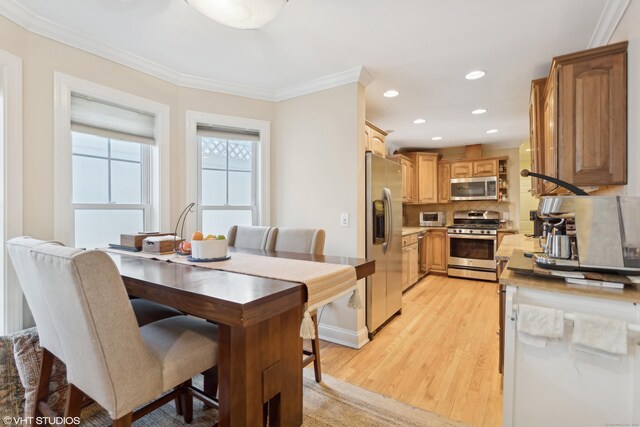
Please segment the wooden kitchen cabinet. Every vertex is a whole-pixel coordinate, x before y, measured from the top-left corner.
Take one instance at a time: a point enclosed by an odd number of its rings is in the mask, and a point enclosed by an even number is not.
[[[419,277],[418,240],[418,234],[411,234],[402,237],[402,290],[405,290],[417,282]]]
[[[409,265],[410,259],[410,250],[409,246],[402,247],[402,289],[403,291],[411,285],[409,277],[410,277],[410,269]]]
[[[429,272],[446,274],[447,272],[448,259],[447,242],[447,232],[445,229],[429,230],[426,236],[428,244],[427,243],[428,251],[428,268]]]
[[[473,177],[490,176],[497,176],[498,170],[498,159],[488,159],[486,160],[479,160],[473,162]]]
[[[413,161],[403,156],[400,157],[400,161],[402,173],[402,186],[403,202],[408,203],[413,203],[415,198],[415,193],[414,189],[415,185],[415,169]]]
[[[542,116],[543,122],[543,132],[538,131],[535,120],[531,120],[533,132],[543,137],[535,139],[540,153],[538,171],[582,187],[613,185],[624,185],[627,181],[627,42],[614,44],[554,58],[545,87]],[[555,184],[545,183],[541,188],[544,193],[560,191]]]
[[[438,165],[438,203],[450,203],[450,180],[451,176],[450,172],[451,168],[451,163],[444,163],[440,162]]]
[[[386,156],[385,140],[388,134],[384,131],[380,129],[368,121],[365,121],[365,150],[370,151],[382,157]]]
[[[469,178],[473,176],[473,161],[461,161],[459,162],[455,162],[451,164],[450,170],[451,178]]]
[[[440,155],[437,153],[421,153],[411,153],[415,168],[415,188],[414,186],[415,203],[438,203],[438,160]]]
[[[409,247],[409,284],[411,285],[415,284],[418,280],[419,276],[419,270],[418,247],[418,242]]]
[[[530,136],[531,172],[544,173],[544,159],[543,155],[544,143],[544,92],[547,79],[543,78],[532,81],[531,87],[529,116],[530,120]],[[531,187],[532,195],[539,195],[544,193],[544,181],[531,177]]]

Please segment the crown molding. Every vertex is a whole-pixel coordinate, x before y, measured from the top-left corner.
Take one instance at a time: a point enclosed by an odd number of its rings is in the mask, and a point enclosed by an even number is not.
[[[623,16],[631,0],[608,0],[601,14],[588,45],[589,48],[593,48],[605,45],[609,42],[615,30]]]
[[[371,74],[362,66],[299,84],[275,90],[267,89],[184,74],[165,66],[98,41],[69,28],[38,16],[29,10],[17,0],[6,0],[0,2],[0,14],[29,31],[42,36],[101,57],[178,86],[268,101],[277,102],[355,82],[359,82],[366,86],[374,80]]]

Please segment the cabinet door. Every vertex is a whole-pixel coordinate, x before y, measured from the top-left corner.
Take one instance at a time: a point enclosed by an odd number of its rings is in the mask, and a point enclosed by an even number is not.
[[[446,272],[447,268],[447,250],[446,246],[447,242],[447,235],[446,231],[435,230],[430,233],[429,258],[430,256],[430,270],[438,272]]]
[[[402,247],[402,289],[405,290],[410,284],[410,246]]]
[[[543,153],[544,149],[544,91],[546,83],[546,78],[536,80],[532,82],[530,102],[530,123],[531,165],[531,172],[544,173]],[[532,195],[542,194],[544,190],[544,181],[531,177],[531,183]]]
[[[437,181],[438,171],[437,166],[438,154],[424,153],[418,153],[416,156],[416,165],[417,201],[419,203],[437,203],[438,198],[437,189],[438,191]]]
[[[413,162],[409,161],[407,163],[407,182],[408,194],[410,202],[414,203],[416,199],[415,176],[415,167]]]
[[[372,151],[371,144],[371,129],[369,126],[365,125],[365,151]]]
[[[451,174],[451,178],[469,178],[473,176],[473,162],[469,161],[463,162],[456,162],[451,164],[451,168],[450,172]]]
[[[409,270],[410,272],[409,277],[409,281],[410,285],[411,285],[417,282],[419,273],[418,272],[419,263],[418,254],[418,244],[414,244],[410,246],[409,255]]]
[[[421,269],[425,274],[429,274],[429,260],[428,262],[429,254],[429,242],[428,238],[429,232],[427,232],[421,242],[422,246],[422,251],[420,255],[420,261],[419,259]]]
[[[479,177],[482,176],[497,176],[498,165],[498,161],[494,159],[495,160],[489,160],[473,161],[473,176]]]
[[[414,200],[413,194],[414,180],[414,170],[413,163],[409,160],[404,158],[400,158],[400,161],[402,173],[402,185],[403,203],[412,203]]]
[[[556,70],[553,69],[547,82],[547,86],[545,91],[544,110],[544,153],[543,157],[544,167],[544,174],[553,177],[557,177],[557,152],[556,121]],[[557,186],[549,182],[545,182],[543,188],[543,193],[551,193]]]
[[[438,163],[438,203],[450,203],[450,169],[451,165],[448,163]]]
[[[615,185],[626,184],[627,117],[626,112],[626,53],[617,53],[583,60],[560,66],[558,89],[558,115],[561,126],[558,131],[558,143],[560,159],[559,178],[579,186]]]

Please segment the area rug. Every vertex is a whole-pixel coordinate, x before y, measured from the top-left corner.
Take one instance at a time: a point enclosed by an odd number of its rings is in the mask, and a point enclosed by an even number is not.
[[[313,371],[305,369],[303,380],[303,395],[304,409],[303,426],[308,427],[396,426],[435,427],[462,427],[465,425],[349,384],[324,374],[322,383],[318,384],[314,381]],[[133,423],[135,427],[184,426],[183,418],[176,415],[174,406],[172,402]],[[95,404],[83,410],[81,425],[94,427],[109,426],[111,422],[106,412]],[[194,418],[190,426],[197,427],[210,427],[217,419],[217,411],[203,406],[198,400],[194,398]],[[197,386],[201,386],[201,377],[196,377],[193,382]]]

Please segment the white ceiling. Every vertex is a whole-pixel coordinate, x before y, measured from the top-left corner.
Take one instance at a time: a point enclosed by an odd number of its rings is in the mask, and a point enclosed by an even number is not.
[[[364,66],[375,79],[367,88],[367,118],[381,128],[394,130],[388,140],[398,146],[437,147],[482,143],[516,146],[528,137],[528,101],[530,80],[546,75],[553,56],[587,48],[607,0],[291,0],[276,20],[259,30],[237,30],[225,27],[204,17],[182,0],[2,0],[12,4],[11,12],[4,6],[0,12],[19,23],[37,17],[39,31],[81,35],[83,49],[92,44],[118,53],[112,57],[136,57],[140,63],[152,63],[197,82],[228,83],[246,93],[267,94]],[[487,77],[474,81],[466,81],[463,76],[472,69],[486,70]],[[384,99],[381,93],[390,88],[400,90],[400,97]],[[479,107],[488,108],[488,114],[474,116],[469,113]],[[412,123],[415,118],[426,118],[427,124],[417,125]],[[486,135],[485,129],[498,128],[498,134]],[[443,136],[443,141],[433,142],[432,136]]]

